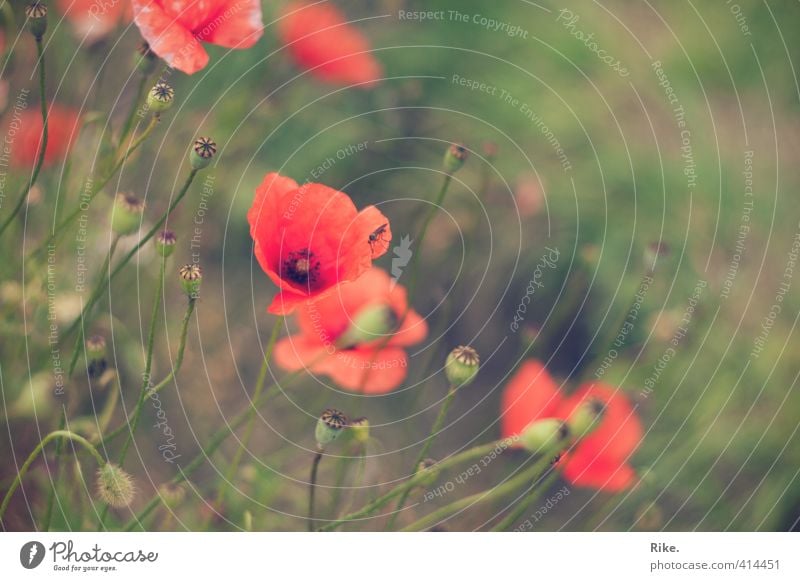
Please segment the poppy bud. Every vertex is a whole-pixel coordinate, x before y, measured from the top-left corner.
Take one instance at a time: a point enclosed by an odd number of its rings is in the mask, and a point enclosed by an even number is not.
[[[173,252],[177,241],[177,239],[173,231],[169,230],[164,230],[155,235],[155,245],[159,255],[165,258],[170,256]]]
[[[116,198],[115,205],[112,215],[112,230],[121,236],[125,236],[134,233],[140,225],[145,207],[145,203],[134,195],[130,194],[119,193]]]
[[[137,48],[135,59],[137,67],[141,74],[146,76],[151,74],[155,68],[157,57],[147,42],[142,42]]]
[[[379,339],[392,331],[396,325],[397,319],[392,309],[386,305],[374,305],[363,309],[354,316],[349,328],[343,333],[337,341],[338,345],[346,348],[355,345],[372,341]]]
[[[349,425],[351,436],[356,442],[363,444],[369,440],[370,435],[369,431],[370,427],[368,419],[365,417],[361,417],[351,421]]]
[[[146,104],[148,109],[154,113],[157,114],[167,110],[172,106],[174,99],[174,89],[164,81],[158,81],[148,93]]]
[[[132,502],[135,492],[135,490],[131,476],[121,468],[114,464],[109,462],[99,469],[97,475],[97,493],[100,499],[113,507],[120,508],[126,507]]]
[[[182,287],[190,299],[197,299],[202,280],[202,268],[197,264],[186,264],[180,267],[179,272],[180,280]]]
[[[584,402],[572,413],[567,422],[571,430],[576,437],[584,437],[597,427],[604,414],[605,405],[599,399],[591,398]]]
[[[429,487],[436,483],[439,477],[440,470],[438,467],[438,463],[433,459],[427,458],[420,462],[417,468],[417,472],[414,477],[418,482],[419,486]]]
[[[208,137],[201,137],[194,141],[191,153],[190,154],[190,162],[193,169],[198,170],[203,169],[209,165],[216,152],[216,143]]]
[[[448,148],[444,158],[443,166],[445,173],[452,174],[459,170],[463,165],[468,155],[467,149],[461,144],[454,143]]]
[[[347,425],[347,420],[345,415],[340,411],[333,409],[327,409],[322,413],[317,422],[315,430],[315,437],[319,448],[321,449],[338,438],[342,431]]]
[[[41,40],[47,28],[47,5],[43,2],[39,0],[35,0],[28,4],[25,9],[25,14],[28,20],[28,25],[31,32],[37,40]]]
[[[479,355],[472,347],[466,346],[459,346],[452,350],[446,359],[445,368],[445,374],[451,386],[456,388],[465,386],[473,381],[478,372],[479,366]]]
[[[555,448],[558,444],[563,443],[569,438],[570,430],[566,423],[554,417],[535,421],[528,425],[523,431],[520,436],[520,441],[524,449],[532,454],[541,453],[548,449]]]

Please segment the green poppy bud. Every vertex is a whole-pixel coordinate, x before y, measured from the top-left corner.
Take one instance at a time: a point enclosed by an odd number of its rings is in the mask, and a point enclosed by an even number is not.
[[[168,109],[173,105],[174,99],[174,89],[164,81],[158,81],[148,93],[146,104],[148,109],[154,113],[158,114]]]
[[[536,454],[551,450],[565,443],[570,435],[570,430],[566,423],[554,417],[535,421],[528,425],[523,431],[520,436],[520,442],[525,450],[532,454]]]
[[[457,388],[462,387],[472,382],[478,373],[479,367],[479,355],[472,347],[466,346],[460,346],[452,350],[446,359],[445,368],[445,374],[451,386]]]
[[[202,268],[197,264],[186,264],[180,267],[179,272],[180,280],[182,287],[190,299],[196,299],[199,295],[199,291],[202,281]]]
[[[208,166],[216,153],[216,143],[208,137],[201,137],[194,141],[191,153],[190,154],[190,162],[193,169],[200,170]]]
[[[464,164],[468,155],[467,149],[461,144],[453,143],[447,150],[444,159],[443,165],[445,173],[452,174],[459,170]]]
[[[145,202],[131,194],[119,193],[116,198],[112,218],[112,230],[121,236],[125,236],[134,233],[139,227],[141,223],[145,206]]]
[[[604,414],[605,407],[602,401],[595,398],[590,398],[585,401],[572,413],[567,422],[573,434],[579,438],[584,437],[593,431],[599,424]]]
[[[397,318],[393,310],[387,305],[374,305],[363,309],[354,316],[349,328],[338,338],[337,343],[341,347],[346,348],[376,340],[386,336],[397,326]]]
[[[25,9],[25,14],[28,20],[28,25],[31,32],[37,40],[41,40],[47,28],[47,17],[48,9],[46,4],[39,0],[35,0],[28,4]]]
[[[170,230],[163,230],[155,236],[155,245],[159,255],[165,258],[170,256],[174,251],[177,239],[174,233]]]
[[[315,437],[319,448],[322,449],[340,436],[342,431],[347,425],[347,418],[343,413],[335,409],[327,409],[322,413],[317,422],[315,430]]]

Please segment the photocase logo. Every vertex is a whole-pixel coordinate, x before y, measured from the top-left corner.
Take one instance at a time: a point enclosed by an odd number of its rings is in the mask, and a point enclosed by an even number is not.
[[[23,545],[20,551],[20,561],[23,567],[27,569],[33,569],[40,565],[45,556],[45,548],[43,544],[37,541],[30,541]]]
[[[401,239],[399,244],[393,248],[394,257],[392,258],[391,267],[391,274],[392,276],[391,287],[394,288],[403,272],[403,270],[408,264],[413,254],[411,247],[413,241],[411,240],[409,235],[404,235]]]

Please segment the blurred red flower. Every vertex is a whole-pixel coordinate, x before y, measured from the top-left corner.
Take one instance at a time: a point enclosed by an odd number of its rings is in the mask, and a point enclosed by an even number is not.
[[[524,363],[509,383],[502,396],[502,431],[504,438],[520,434],[532,421],[547,418],[567,419],[586,399],[593,398],[605,403],[605,412],[600,424],[588,435],[580,440],[570,451],[562,455],[563,475],[571,484],[613,492],[624,490],[634,482],[636,474],[626,462],[640,444],[643,433],[642,425],[629,401],[620,390],[603,383],[584,384],[571,396],[563,398],[559,392],[558,386],[541,363],[533,359]]]
[[[308,70],[324,82],[343,85],[358,84],[362,88],[373,87],[382,76],[382,66],[370,53],[370,44],[358,29],[348,24],[343,14],[333,5],[329,3],[309,5],[303,2],[292,2],[283,11],[283,17],[279,22],[279,36],[298,66]]]
[[[7,141],[7,146],[11,151],[11,159],[14,166],[33,168],[40,151],[43,125],[40,111],[38,106],[34,108],[30,107],[20,112],[14,111],[8,115],[10,119],[6,129]],[[80,128],[80,117],[79,112],[71,108],[53,104],[48,111],[48,141],[44,156],[43,166],[47,166],[65,159],[78,135]]]
[[[385,253],[391,240],[391,232],[388,219],[374,206],[369,206],[358,212],[348,195],[321,184],[307,183],[300,186],[293,180],[275,173],[268,173],[258,188],[248,216],[255,255],[262,269],[281,289],[267,310],[275,314],[289,314],[301,303],[328,293],[340,283],[355,280],[371,267],[373,259]]]
[[[259,0],[133,0],[134,20],[151,49],[170,66],[191,75],[206,66],[209,58],[201,43],[209,43],[229,48],[242,49],[250,48],[258,41],[263,31],[261,4]]]
[[[314,373],[326,375],[343,388],[354,391],[363,387],[364,393],[379,394],[393,390],[404,381],[407,371],[407,356],[403,347],[418,343],[427,336],[427,324],[419,314],[408,308],[406,289],[394,283],[383,269],[372,267],[355,281],[341,284],[335,291],[318,300],[306,302],[297,310],[296,319],[300,330],[300,334],[282,339],[275,347],[275,363],[289,371],[307,368]],[[388,307],[395,320],[403,323],[388,339],[384,336],[368,342],[340,347],[335,344],[345,334],[359,314],[378,305]]]
[[[128,22],[132,19],[132,10],[129,0],[57,0],[58,10],[62,12],[80,37],[85,37],[88,42],[92,42],[108,35],[121,21]]]

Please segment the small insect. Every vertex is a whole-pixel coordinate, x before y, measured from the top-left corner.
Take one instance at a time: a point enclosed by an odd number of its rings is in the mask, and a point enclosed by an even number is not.
[[[379,241],[386,243],[389,242],[383,237],[388,227],[388,223],[384,223],[372,232],[368,237],[368,242],[373,253],[375,249],[374,245]]]

